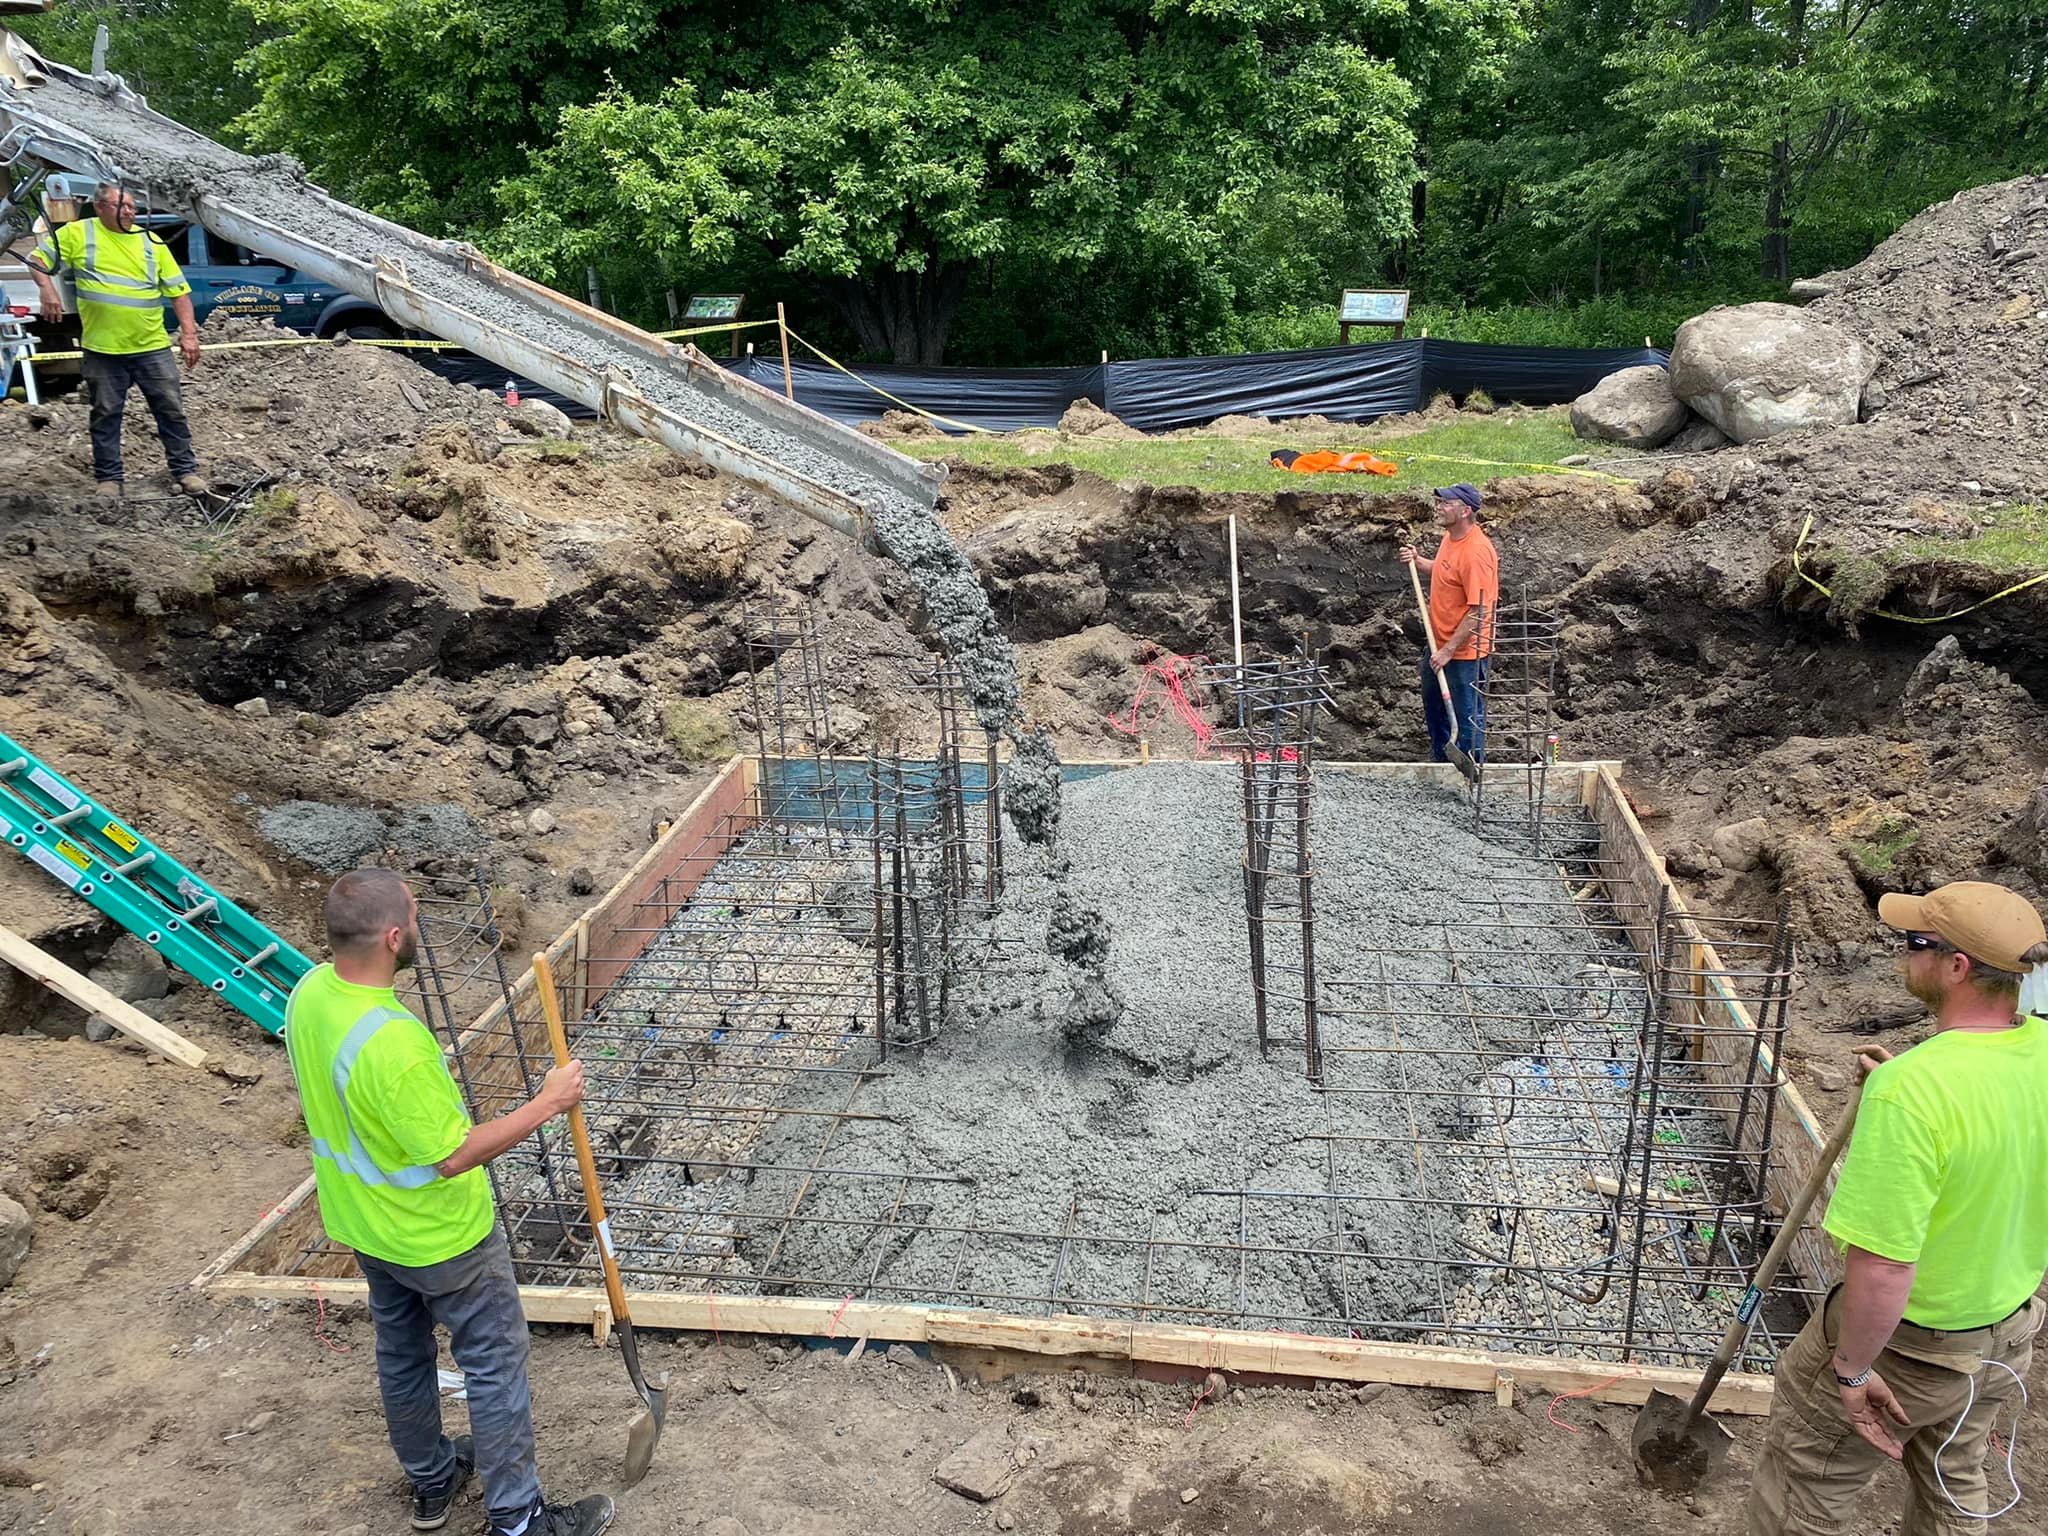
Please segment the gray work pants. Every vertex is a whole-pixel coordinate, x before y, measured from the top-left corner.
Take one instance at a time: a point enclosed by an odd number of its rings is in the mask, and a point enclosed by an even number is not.
[[[153,352],[129,355],[84,351],[80,371],[90,390],[89,432],[93,451],[95,481],[124,481],[121,438],[125,400],[131,386],[140,390],[153,415],[172,476],[197,474],[198,464],[183,401],[176,351],[168,346]]]
[[[449,1329],[452,1353],[465,1378],[472,1436],[488,1514],[513,1524],[541,1500],[528,1379],[529,1337],[503,1228],[495,1225],[489,1236],[469,1251],[435,1265],[410,1268],[358,1253],[357,1262],[369,1284],[369,1305],[375,1327],[377,1366],[390,1443],[414,1489],[431,1494],[443,1490],[455,1474],[454,1449],[442,1430],[434,1328],[437,1323]]]

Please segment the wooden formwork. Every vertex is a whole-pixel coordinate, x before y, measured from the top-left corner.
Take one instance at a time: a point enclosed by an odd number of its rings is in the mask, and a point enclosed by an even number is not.
[[[1084,1363],[1098,1371],[1219,1370],[1267,1377],[1375,1382],[1491,1393],[1504,1398],[1520,1387],[1639,1404],[1654,1389],[1687,1393],[1698,1377],[1690,1370],[1267,1331],[1214,1329],[1074,1316],[1022,1317],[976,1309],[804,1298],[635,1291],[629,1296],[637,1326],[906,1342],[942,1348],[983,1369]],[[544,951],[571,1002],[602,995],[635,949],[635,911],[651,901],[670,909],[685,899],[757,812],[758,764],[736,756],[632,869]],[[360,1300],[367,1291],[347,1256],[328,1255],[288,1275],[282,1271],[322,1236],[310,1176],[191,1282],[220,1296]],[[1637,910],[1687,912],[1608,762],[1555,766],[1554,778],[1579,775],[1580,798],[1601,831],[1603,861],[1616,898]],[[1691,1016],[1702,1040],[1701,1069],[1732,1084],[1746,1068],[1756,1024],[1740,999],[1711,983],[1698,991]],[[1780,1210],[1810,1172],[1825,1136],[1796,1087],[1779,1083],[1768,1194]],[[528,1320],[609,1329],[610,1313],[601,1287],[531,1285],[520,1288]],[[1769,1411],[1770,1377],[1731,1372],[1712,1399],[1714,1410],[1757,1414]],[[1794,1246],[1794,1266],[1819,1283],[1837,1278],[1840,1264],[1814,1216]],[[1327,764],[1330,769],[1456,785],[1448,764]],[[1710,976],[1721,967],[1710,943],[1691,946],[1691,971]],[[505,1010],[502,1000],[479,1017],[464,1038],[491,1030]],[[534,996],[530,966],[513,985],[513,1007]],[[1742,1138],[1753,1150],[1761,1128],[1753,1115]],[[1084,770],[1138,769],[1136,762],[1082,766]]]

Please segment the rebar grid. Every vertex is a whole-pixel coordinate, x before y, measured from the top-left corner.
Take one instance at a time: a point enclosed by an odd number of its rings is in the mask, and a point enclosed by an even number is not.
[[[1703,1360],[1771,1229],[1762,1196],[1790,963],[1783,921],[1759,929],[1650,909],[1619,865],[1599,859],[1592,822],[1575,806],[1552,822],[1576,853],[1563,861],[1502,849],[1487,902],[1452,921],[1417,927],[1407,902],[1345,913],[1346,924],[1394,926],[1368,974],[1318,979],[1321,1086],[1310,1119],[1275,1131],[1305,1151],[1318,1178],[1209,1181],[1162,1209],[1118,1187],[1073,1187],[1058,1210],[1021,1214],[999,1183],[914,1168],[913,1126],[863,1107],[864,1092],[889,1074],[894,980],[878,966],[876,936],[908,931],[875,916],[882,837],[844,849],[828,820],[786,828],[735,812],[705,842],[728,847],[699,881],[658,882],[610,942],[632,965],[578,1013],[592,1127],[626,1283],[636,1288],[879,1300],[1308,1332],[1657,1363]],[[526,1283],[587,1282],[593,1273],[575,1175],[558,1145],[529,1143],[500,1164],[501,1205]],[[899,769],[918,880],[941,879],[947,790],[936,762],[901,763],[862,762],[844,803],[894,824]],[[471,1079],[535,1082],[529,1001],[463,1051]],[[1740,1364],[1767,1364],[1774,1340],[1761,1320]],[[1369,1102],[1398,1105],[1407,1134],[1389,1133]],[[1740,1030],[1727,1002],[1747,1004],[1763,1032]],[[432,923],[453,934],[490,925],[457,916]],[[1700,1070],[1708,1058],[1735,1065],[1726,1083]],[[828,1258],[809,1238],[839,1233]],[[1451,1043],[1418,1050],[1417,1032]]]
[[[1252,981],[1254,1025],[1262,1056],[1276,1045],[1302,1050],[1308,1079],[1321,1082],[1323,1072],[1318,1022],[1314,937],[1313,864],[1310,849],[1314,787],[1312,768],[1319,712],[1330,703],[1326,675],[1305,642],[1289,659],[1207,667],[1202,680],[1234,694],[1237,728],[1218,732],[1211,743],[1239,762],[1242,793],[1243,880]],[[1301,1038],[1280,1038],[1272,1032],[1275,1008],[1300,1014]]]
[[[1555,702],[1557,665],[1562,645],[1563,619],[1532,608],[1526,586],[1517,602],[1499,612],[1493,627],[1493,647],[1486,675],[1479,688],[1485,715],[1485,759],[1481,779],[1473,794],[1476,815],[1491,830],[1520,835],[1535,854],[1547,851],[1545,833],[1550,807],[1550,771],[1557,758]],[[1487,797],[1488,782],[1504,780],[1521,792],[1517,795]]]

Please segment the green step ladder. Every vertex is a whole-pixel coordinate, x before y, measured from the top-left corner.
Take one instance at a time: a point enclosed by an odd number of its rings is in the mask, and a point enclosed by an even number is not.
[[[288,996],[313,963],[221,893],[90,798],[4,733],[0,733],[0,832],[10,846],[275,1036],[282,1033]]]

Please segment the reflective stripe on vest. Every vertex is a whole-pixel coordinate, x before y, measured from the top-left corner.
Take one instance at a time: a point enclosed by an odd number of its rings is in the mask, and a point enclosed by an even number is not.
[[[374,1162],[354,1132],[345,1094],[353,1066],[363,1047],[384,1025],[409,1016],[402,1011],[380,1006],[367,1011],[342,1041],[332,1066],[331,1083],[348,1138],[347,1148],[337,1148],[319,1136],[310,1136],[312,1156],[326,1159],[338,1169],[369,1185],[414,1189],[435,1182],[440,1176],[433,1166],[414,1166],[385,1171]],[[294,1042],[289,1023],[291,1005],[288,1001],[285,1035],[289,1055]],[[300,1065],[294,1056],[295,1072]],[[296,1002],[296,988],[290,1002]]]
[[[158,290],[158,276],[153,242],[146,231],[138,231],[144,255],[145,279],[138,279],[99,271],[97,261],[97,233],[100,223],[95,219],[84,224],[84,261],[80,273],[81,278],[97,283],[140,290],[153,293]]]

